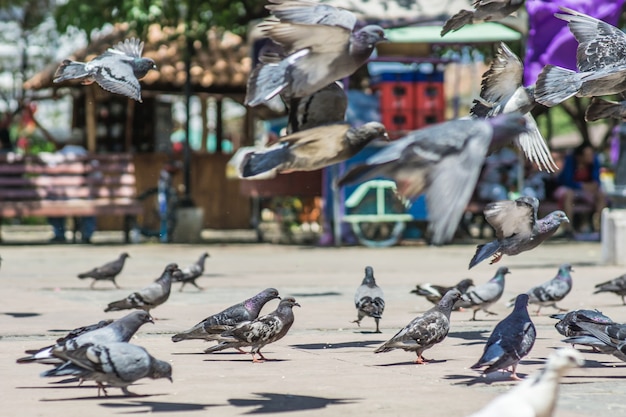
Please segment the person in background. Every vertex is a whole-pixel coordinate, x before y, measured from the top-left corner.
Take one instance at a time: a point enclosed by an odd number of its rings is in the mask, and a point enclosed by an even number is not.
[[[10,153],[15,151],[14,146],[11,140],[10,135],[10,126],[12,117],[9,113],[5,113],[0,120],[0,153]]]
[[[509,198],[509,194],[516,188],[516,184],[518,164],[517,154],[511,148],[504,148],[492,154],[486,158],[477,187],[477,195],[480,200],[488,202],[506,200]]]

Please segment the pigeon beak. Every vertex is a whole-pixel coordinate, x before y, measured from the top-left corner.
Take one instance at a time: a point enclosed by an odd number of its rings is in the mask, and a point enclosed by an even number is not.
[[[148,321],[149,322],[153,324],[155,324],[154,320],[152,316],[149,316]]]
[[[300,304],[296,302],[295,304],[294,302],[294,306],[302,307],[301,306]]]
[[[382,139],[388,142],[390,141],[390,138],[387,132],[385,132],[385,133],[382,137]]]

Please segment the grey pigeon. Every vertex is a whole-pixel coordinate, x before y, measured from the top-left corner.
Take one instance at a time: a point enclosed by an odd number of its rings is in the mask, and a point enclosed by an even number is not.
[[[445,22],[440,34],[442,37],[451,31],[456,31],[468,24],[478,23],[486,21],[498,21],[503,19],[513,13],[524,4],[524,0],[475,0],[473,4],[475,11],[463,10],[460,11]]]
[[[374,351],[374,353],[378,353],[387,352],[396,349],[401,349],[415,352],[417,356],[415,363],[422,364],[429,361],[422,356],[424,351],[443,341],[449,332],[450,326],[450,315],[455,302],[460,298],[460,292],[457,290],[452,290],[445,294],[439,303],[422,315],[415,318],[406,326],[397,333],[389,340]]]
[[[244,322],[237,325],[234,328],[227,330],[221,334],[219,339],[220,343],[205,350],[206,353],[211,353],[230,348],[235,348],[240,349],[244,347],[251,346],[252,362],[261,362],[267,360],[260,351],[264,346],[277,341],[286,335],[294,321],[293,306],[300,306],[293,297],[285,297],[280,302],[276,310],[249,322]],[[259,359],[255,356],[259,354]]]
[[[501,43],[492,61],[489,69],[483,74],[480,95],[480,99],[474,100],[474,104],[470,111],[471,115],[482,118],[492,117],[504,113],[519,112],[523,114],[526,119],[528,131],[520,134],[516,139],[518,146],[524,150],[530,160],[541,169],[552,172],[557,168],[549,149],[530,111],[537,105],[534,99],[534,85],[526,87],[522,85],[524,70],[523,65],[519,57],[512,52],[505,43]]]
[[[381,176],[395,180],[399,194],[410,199],[416,199],[420,194],[425,193],[429,218],[429,229],[431,233],[431,242],[436,245],[445,243],[452,239],[478,180],[482,165],[491,146],[497,146],[509,142],[517,135],[526,130],[525,120],[520,113],[510,113],[487,119],[457,119],[416,130],[403,137],[388,144],[380,151],[366,159],[364,163],[356,165],[340,179],[339,186],[360,182]]]
[[[254,296],[239,303],[229,307],[222,311],[206,318],[188,330],[173,336],[171,341],[176,342],[184,340],[196,339],[207,340],[217,340],[222,332],[235,326],[243,322],[248,322],[256,319],[264,305],[271,300],[278,298],[280,299],[278,291],[273,288],[268,288]]]
[[[176,263],[171,263],[167,265],[162,274],[156,281],[140,290],[131,294],[124,299],[110,303],[104,311],[106,312],[130,309],[140,309],[148,312],[152,309],[164,303],[169,297],[171,289],[172,280],[181,274]]]
[[[503,294],[505,283],[505,275],[511,273],[507,267],[500,267],[494,276],[487,283],[470,288],[465,294],[462,294],[461,299],[455,304],[455,308],[471,308],[473,311],[472,321],[476,320],[476,315],[477,311],[482,310],[489,315],[496,315],[496,313],[491,312],[487,309],[499,300]]]
[[[55,349],[54,354],[65,363],[55,368],[41,373],[42,377],[74,376],[84,380],[94,380],[98,387],[98,397],[101,389],[105,396],[107,395],[106,387],[120,387],[125,395],[135,395],[128,390],[128,386],[140,379],[147,377],[153,379],[166,378],[172,381],[172,368],[169,363],[152,357],[143,347],[123,342],[113,342],[115,343],[90,344],[75,350]]]
[[[615,294],[621,297],[623,305],[626,305],[625,297],[626,295],[626,274],[625,274],[609,281],[603,282],[595,285],[596,291],[595,289],[594,294],[605,292],[610,292]]]
[[[567,337],[563,342],[572,344],[572,348],[575,345],[582,345],[591,347],[594,351],[600,351],[605,347],[604,344],[588,332],[582,329],[579,325],[580,322],[586,322],[598,324],[614,324],[613,320],[603,314],[597,310],[592,310],[580,309],[567,312],[567,313],[554,314],[549,317],[560,320],[555,325],[556,330],[562,335]]]
[[[551,306],[562,311],[567,311],[560,308],[556,305],[556,302],[560,301],[572,290],[572,282],[571,271],[573,271],[572,266],[566,263],[561,265],[556,276],[552,279],[539,285],[534,287],[527,291],[529,298],[529,304],[535,304],[539,306],[535,314],[539,315],[541,308],[547,306]],[[514,300],[511,300],[508,306],[510,307]]]
[[[495,230],[496,240],[478,246],[475,254],[468,265],[470,269],[490,256],[494,256],[490,264],[496,263],[505,255],[513,256],[535,248],[554,234],[562,222],[569,222],[568,218],[564,212],[559,210],[551,212],[543,218],[537,219],[537,213],[540,201],[533,197],[524,196],[514,200],[506,200],[489,203],[485,206],[483,213],[486,220]]]
[[[56,349],[75,350],[87,344],[96,344],[114,342],[128,342],[143,324],[150,322],[153,323],[151,316],[145,311],[134,311],[117,320],[104,320],[94,325],[85,326],[73,330],[66,336],[58,339],[54,345],[49,346],[36,350],[28,350],[29,356],[18,359],[17,363],[28,363],[57,364],[61,363],[59,358],[54,356],[52,352]]]
[[[55,73],[53,82],[58,83],[69,80],[80,80],[84,84],[98,83],[103,89],[113,93],[124,95],[137,101],[141,102],[141,87],[139,81],[151,70],[157,70],[155,63],[152,59],[141,57],[144,43],[135,38],[130,38],[116,45],[87,63],[68,60],[64,60]]]
[[[556,407],[560,380],[568,369],[584,366],[584,360],[581,353],[571,348],[562,348],[551,353],[544,369],[533,374],[505,393],[497,397],[483,408],[467,417],[552,417]]]
[[[287,133],[289,134],[324,125],[340,123],[344,121],[348,105],[348,97],[340,82],[334,82],[308,96],[300,98],[293,98],[289,101],[288,108],[288,118]]]
[[[511,368],[511,378],[515,380],[520,380],[516,373],[516,369],[519,361],[529,353],[533,346],[536,338],[536,329],[529,316],[527,308],[528,304],[528,294],[519,294],[516,299],[514,309],[508,316],[498,323],[489,337],[485,346],[482,356],[471,368],[474,369],[485,368],[482,373],[487,374],[499,370]]]
[[[109,280],[114,284],[116,288],[120,288],[116,282],[116,277],[122,270],[124,266],[126,258],[130,257],[129,253],[124,252],[115,260],[93,269],[87,272],[79,274],[78,278],[82,279],[89,278],[94,278],[89,288],[93,288],[96,281],[105,280]]]
[[[564,7],[559,7],[565,14],[555,14],[555,16],[568,22],[569,27],[579,44],[577,50],[577,66],[578,72],[552,65],[546,65],[537,78],[535,94],[536,101],[548,107],[552,107],[574,96],[587,97],[617,94],[626,90],[626,34],[619,29],[607,23],[589,16]]]
[[[585,331],[588,332],[591,336],[596,338],[600,343],[588,345],[594,347],[601,352],[607,354],[611,354],[622,361],[626,362],[626,324],[612,323],[614,324],[601,324],[589,322],[581,322],[577,324]]]
[[[365,63],[378,43],[386,40],[383,29],[377,25],[369,25],[355,31],[356,18],[350,12],[314,2],[297,0],[275,1],[273,5],[268,6],[274,16],[281,20],[266,20],[260,27],[265,35],[283,47],[286,56],[279,60],[264,60],[254,68],[248,80],[247,93],[245,100],[246,105],[255,106],[265,102],[280,93],[284,97],[288,98],[308,96],[334,82],[349,76]],[[325,9],[320,13],[320,7]]]
[[[245,155],[240,167],[241,174],[243,178],[251,177],[275,169],[279,172],[292,171],[307,171],[316,170],[346,160],[360,151],[370,142],[375,139],[388,139],[387,133],[384,126],[378,122],[370,122],[358,127],[352,127],[348,124],[344,123],[320,126],[290,134],[279,139],[277,143],[266,149],[249,153]]]
[[[465,294],[470,287],[474,286],[473,279],[465,278],[457,283],[455,286],[445,286],[429,283],[417,284],[415,289],[409,292],[424,297],[433,304],[438,304],[445,293],[454,289],[458,290],[462,295]]]
[[[200,290],[202,290],[202,288],[198,286],[196,282],[195,282],[197,278],[201,277],[204,272],[206,258],[210,256],[207,252],[204,252],[195,263],[181,270],[181,274],[176,280],[177,282],[181,282],[182,284],[179,291],[182,292],[184,287],[188,282]]]
[[[585,114],[585,120],[590,122],[609,118],[620,120],[626,119],[626,99],[618,102],[606,100],[598,97],[593,97],[587,107]]]
[[[362,319],[367,316],[374,318],[376,325],[376,333],[380,333],[379,326],[379,322],[382,316],[385,306],[384,295],[382,290],[376,283],[372,266],[367,266],[365,269],[365,276],[362,281],[361,285],[357,289],[354,298],[355,306],[357,310],[358,319],[352,322],[359,324],[359,327]]]

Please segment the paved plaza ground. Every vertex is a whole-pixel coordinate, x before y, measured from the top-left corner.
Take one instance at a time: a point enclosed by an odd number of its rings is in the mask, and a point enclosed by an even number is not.
[[[554,276],[560,263],[573,263],[574,291],[559,304],[566,309],[597,308],[617,321],[626,321],[620,297],[610,294],[592,295],[594,284],[624,274],[623,268],[600,265],[600,243],[551,241],[530,253],[505,258],[497,265],[481,264],[469,272],[466,267],[474,251],[474,245],[455,245],[438,248],[414,245],[381,249],[351,248],[320,248],[256,244],[204,245],[115,244],[75,245],[10,245],[0,246],[2,298],[0,310],[0,391],[5,409],[2,415],[84,417],[154,413],[165,416],[272,414],[288,416],[466,416],[515,384],[503,374],[485,379],[469,368],[481,355],[485,340],[496,323],[509,312],[504,303],[519,293]],[[125,312],[103,313],[104,306],[153,281],[169,261],[189,265],[205,250],[210,253],[204,277],[198,280],[204,291],[187,286],[182,294],[175,283],[170,299],[152,312],[158,320],[141,328],[132,342],[146,347],[151,354],[172,364],[174,381],[145,379],[130,387],[139,397],[122,397],[120,389],[109,389],[109,398],[99,397],[93,383],[58,385],[54,379],[38,377],[47,366],[15,364],[24,351],[50,344],[65,331],[107,318],[120,318]],[[201,341],[170,342],[171,334],[187,329],[209,315],[250,296],[267,287],[276,287],[283,296],[293,295],[303,307],[295,309],[296,321],[287,337],[263,349],[270,361],[253,365],[250,356],[228,351],[211,355],[201,354],[208,345]],[[425,365],[414,365],[415,354],[399,351],[373,355],[373,350],[431,304],[409,292],[419,282],[453,284],[466,276],[481,284],[491,278],[499,265],[510,267],[503,298],[492,308],[499,316],[476,315],[481,321],[470,322],[471,312],[453,312],[449,338],[424,354],[433,361]],[[562,383],[557,417],[578,417],[601,413],[626,417],[626,364],[611,356],[585,352],[586,368],[572,370]],[[350,322],[356,318],[352,297],[367,265],[371,265],[388,302],[381,325],[382,334],[372,333],[374,322],[366,317],[361,328]],[[533,318],[539,334],[534,348],[517,369],[521,376],[538,371],[553,348],[564,346],[549,314],[556,312],[549,307]],[[107,282],[96,283],[96,290],[89,290],[89,282],[77,279],[76,274],[117,257],[124,250],[131,256],[118,280],[122,290]],[[271,301],[263,311],[272,311],[278,301]]]

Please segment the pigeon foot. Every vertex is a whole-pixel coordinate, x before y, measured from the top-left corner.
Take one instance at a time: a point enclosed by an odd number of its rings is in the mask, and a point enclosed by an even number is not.
[[[495,254],[492,260],[490,261],[490,265],[491,265],[500,261],[503,256],[504,255],[500,252]]]

